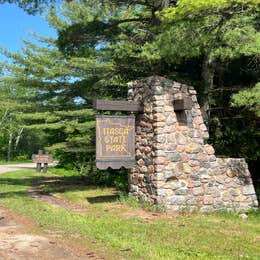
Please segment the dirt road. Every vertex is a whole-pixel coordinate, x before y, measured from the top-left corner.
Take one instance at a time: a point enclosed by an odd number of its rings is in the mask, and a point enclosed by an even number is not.
[[[49,233],[47,229],[44,233],[35,232],[31,232],[31,230],[41,230],[33,223],[27,219],[16,215],[9,210],[1,206],[0,207],[0,260],[71,260],[94,259],[105,259],[92,252],[91,250],[79,245],[68,238],[65,239],[51,230]],[[31,163],[25,163],[27,164],[5,165],[0,165],[0,174],[13,171],[31,169],[35,169],[35,164]]]
[[[65,241],[60,238],[57,238],[57,234],[53,233],[52,235],[38,235],[30,233],[29,230],[35,228],[28,220],[16,216],[8,210],[0,206],[0,259],[11,260],[67,260],[98,259],[105,259],[98,256],[93,252],[75,244],[70,242],[69,240]]]

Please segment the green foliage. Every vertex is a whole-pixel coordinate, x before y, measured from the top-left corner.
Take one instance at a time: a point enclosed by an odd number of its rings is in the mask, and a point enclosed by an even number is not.
[[[256,86],[250,89],[245,89],[232,96],[232,106],[237,108],[235,115],[233,113],[233,117],[222,117],[224,118],[216,117],[212,119],[210,124],[211,134],[211,141],[214,145],[218,154],[228,156],[239,157],[243,157],[247,159],[247,161],[256,162],[259,160],[260,154],[260,145],[259,119],[258,121],[260,108],[259,103],[260,98],[259,93],[259,83]],[[255,178],[257,180],[257,174]]]
[[[68,59],[60,52],[55,48],[54,39],[40,37],[34,36],[41,42],[41,46],[28,41],[24,41],[25,46],[23,52],[14,54],[3,49],[2,52],[14,61],[11,63],[2,62],[1,65],[5,72],[1,79],[2,86],[11,90],[23,92],[20,96],[16,95],[14,101],[14,94],[10,103],[14,112],[16,119],[22,121],[22,126],[28,135],[35,136],[44,134],[45,139],[35,150],[46,148],[46,150],[55,154],[60,149],[68,151],[78,149],[93,147],[94,134],[93,130],[95,126],[93,110],[87,108],[92,104],[85,96],[86,90],[82,85],[79,89],[78,83],[85,73],[92,64],[82,66],[80,62],[87,63],[87,59]],[[6,99],[7,95],[5,94],[2,99]],[[32,154],[32,149],[29,150]]]
[[[168,61],[180,62],[183,60],[200,56],[206,56],[211,60],[218,58],[224,60],[229,59],[233,59],[242,55],[250,56],[255,55],[259,55],[260,45],[260,34],[257,28],[259,13],[259,8],[260,4],[259,0],[237,0],[233,1],[223,0],[219,1],[215,0],[202,0],[198,1],[186,0],[180,0],[176,7],[167,8],[160,13],[160,17],[162,22],[162,29],[158,28],[159,33],[156,40],[152,45],[148,44],[144,45],[144,55],[147,57],[160,59],[161,56]]]
[[[17,5],[29,14],[34,15],[38,13],[40,13],[44,11],[46,7],[48,7],[53,6],[55,2],[59,2],[60,1],[50,0],[1,0],[0,3],[1,4],[8,3]]]
[[[78,176],[78,171],[74,170],[69,170],[64,168],[54,167],[56,168],[52,168],[48,171],[55,175],[63,177],[78,177],[79,175]]]
[[[200,101],[204,116],[210,130],[210,142],[214,144],[218,154],[227,156],[244,157],[249,160],[257,161],[259,157],[259,122],[253,114],[259,115],[259,102],[258,87],[243,91],[235,95],[232,99],[233,106],[239,107],[244,106],[247,111],[230,107],[231,97],[234,92],[243,88],[244,84],[253,85],[259,80],[260,35],[259,28],[259,22],[260,0],[237,0],[233,1],[223,0],[201,0],[197,1],[187,0],[179,0],[177,5],[163,10],[157,14],[161,20],[161,25],[157,29],[157,35],[154,42],[146,43],[142,48],[142,55],[154,62],[164,60],[169,64],[176,64],[180,67],[184,64],[194,63],[200,68],[197,72],[199,76],[193,84],[198,88]],[[192,80],[192,75],[187,76]],[[184,77],[181,81],[185,81]]]
[[[100,75],[96,72],[95,77],[96,82],[92,82],[92,89],[97,84],[103,89],[109,89],[109,95],[115,97],[117,92],[119,96],[126,95],[125,89],[122,89],[122,85],[129,81],[146,75],[150,75],[151,71],[157,71],[165,69],[162,63],[159,70],[158,65],[150,62],[141,55],[143,45],[147,42],[151,42],[154,37],[153,29],[158,23],[156,11],[161,10],[163,6],[169,6],[171,1],[140,1],[136,2],[122,1],[83,1],[79,0],[65,4],[62,13],[68,18],[68,22],[64,22],[58,15],[53,12],[50,16],[50,20],[55,24],[59,24],[59,32],[58,45],[61,51],[65,53],[69,56],[78,57],[87,56],[98,60],[102,72],[109,64],[110,66],[106,74]]]
[[[13,157],[19,155],[19,149],[18,147],[21,141],[22,136],[24,132],[23,121],[19,118],[19,114],[25,109],[26,105],[20,103],[16,100],[24,95],[24,91],[18,88],[17,85],[13,85],[5,84],[0,80],[0,130],[0,159],[5,159],[9,161],[13,159]]]
[[[124,194],[129,192],[128,179],[128,170],[122,168],[122,169],[115,171],[110,170],[110,179],[109,183],[111,186],[111,184]]]
[[[218,119],[220,118],[214,118],[211,120],[210,127],[211,129],[210,142],[213,143],[216,151],[219,156],[242,158],[246,158],[247,161],[257,161],[260,156],[260,144],[259,140],[260,136],[259,127],[258,129],[257,121],[247,115],[240,113],[241,117]]]
[[[1,63],[0,66],[5,72],[1,80],[6,86],[16,86],[24,91],[24,95],[19,100],[19,104],[26,102],[23,113],[18,114],[27,133],[45,133],[45,139],[42,143],[48,151],[55,154],[63,166],[68,167],[67,157],[70,157],[70,167],[74,167],[73,160],[80,165],[82,156],[73,154],[86,152],[87,160],[78,168],[80,172],[84,171],[84,175],[96,174],[93,168],[94,114],[90,109],[93,98],[121,98],[126,96],[126,82],[140,76],[149,75],[151,70],[151,66],[144,66],[145,62],[140,55],[142,45],[150,38],[150,26],[155,20],[155,11],[162,9],[162,1],[135,3],[103,1],[78,1],[64,2],[61,8],[51,9],[49,13],[48,19],[53,28],[57,30],[59,35],[59,39],[46,38],[35,35],[35,42],[25,41],[23,49],[18,53],[12,53],[2,48],[2,53],[11,59],[12,63]]]
[[[113,186],[115,187],[123,192],[128,192],[128,171],[125,169],[116,170],[108,169],[106,171],[97,169],[95,163],[95,157],[93,152],[79,151],[73,153],[71,152],[64,152],[60,150],[56,155],[56,157],[59,161],[58,168],[55,168],[52,172],[59,175],[63,175],[68,171],[70,176],[74,176],[75,172],[84,182],[88,184],[99,185]]]
[[[254,112],[256,115],[256,116],[260,117],[260,83],[258,83],[251,89],[247,89],[243,90],[238,93],[233,95],[232,100],[232,105],[235,107],[244,107],[250,111]]]

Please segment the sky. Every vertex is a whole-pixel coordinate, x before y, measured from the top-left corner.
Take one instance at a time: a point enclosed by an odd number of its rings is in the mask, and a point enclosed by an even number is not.
[[[28,14],[17,6],[13,4],[0,4],[0,47],[4,47],[10,51],[15,52],[19,50],[22,46],[22,38],[30,39],[29,33],[35,32],[39,35],[44,36],[55,36],[56,34],[54,30],[50,28],[47,22],[39,15],[33,16]],[[0,55],[0,62],[6,58]]]

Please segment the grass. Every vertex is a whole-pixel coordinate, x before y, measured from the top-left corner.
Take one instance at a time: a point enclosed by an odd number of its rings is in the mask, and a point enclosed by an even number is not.
[[[176,218],[160,217],[151,219],[129,214],[136,211],[137,204],[128,203],[126,198],[123,203],[119,201],[119,195],[115,189],[82,185],[79,180],[69,176],[64,183],[49,182],[41,187],[46,191],[53,193],[70,201],[79,203],[86,209],[86,213],[76,213],[35,200],[27,195],[27,191],[35,180],[39,179],[39,175],[33,171],[19,171],[21,172],[9,173],[0,175],[0,204],[11,209],[18,214],[29,217],[45,230],[52,229],[68,237],[73,237],[76,233],[79,240],[90,245],[95,246],[97,251],[103,251],[106,257],[124,259],[260,259],[260,212],[250,214],[247,220],[240,219],[237,214],[226,213],[202,215],[203,214],[183,215]],[[49,174],[41,178],[53,178],[54,175]]]
[[[26,163],[30,163],[33,161],[31,160],[27,159],[29,160],[16,160],[12,161],[0,160],[0,165],[8,165],[17,164]]]
[[[53,174],[63,177],[75,177],[75,178],[79,177],[78,171],[76,170],[66,170],[62,168],[52,168],[51,171]]]

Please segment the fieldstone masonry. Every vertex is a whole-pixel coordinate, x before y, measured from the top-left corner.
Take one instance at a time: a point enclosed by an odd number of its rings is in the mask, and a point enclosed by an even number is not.
[[[244,210],[257,207],[258,203],[247,164],[244,159],[227,158],[229,159],[216,158],[214,148],[206,142],[209,136],[207,129],[204,123],[194,88],[156,76],[129,83],[129,90],[128,94],[129,100],[138,101],[144,105],[144,112],[136,115],[136,167],[130,171],[129,177],[130,191],[136,197],[164,206],[167,211],[202,211],[207,212],[221,210]],[[174,111],[174,100],[190,98],[192,102],[192,110]]]

